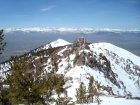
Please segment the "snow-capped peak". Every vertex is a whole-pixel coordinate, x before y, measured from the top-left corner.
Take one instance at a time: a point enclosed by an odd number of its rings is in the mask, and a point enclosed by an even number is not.
[[[57,38],[57,40],[50,43],[52,47],[56,47],[63,46],[70,44],[70,43],[64,40],[59,38],[58,40]]]

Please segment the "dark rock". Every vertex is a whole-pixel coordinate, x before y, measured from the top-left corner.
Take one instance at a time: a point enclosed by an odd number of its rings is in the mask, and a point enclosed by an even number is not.
[[[74,59],[73,64],[79,66],[83,65],[84,64],[83,59],[85,58],[82,57],[78,54],[77,54]]]
[[[63,53],[63,58],[67,58],[65,57],[69,56],[70,52],[70,50],[65,50]]]
[[[112,87],[107,86],[105,90],[110,94],[108,95],[114,95],[112,88]]]
[[[116,95],[114,98],[125,98],[125,96]]]
[[[136,66],[135,64],[134,69],[140,71],[140,68],[137,64]]]
[[[140,100],[140,97],[132,97],[132,99],[139,100]]]
[[[96,66],[97,60],[94,58],[87,58],[87,60],[86,64],[90,67],[92,68]]]
[[[132,99],[132,95],[130,94],[128,94],[124,97],[127,99]]]

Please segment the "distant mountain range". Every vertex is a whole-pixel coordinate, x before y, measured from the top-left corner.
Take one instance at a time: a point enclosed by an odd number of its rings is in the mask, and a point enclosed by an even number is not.
[[[10,28],[4,29],[5,31],[5,33],[9,33],[20,32],[24,32],[28,33],[33,32],[41,32],[46,33],[44,32],[53,33],[83,33],[88,34],[92,33],[105,32],[121,33],[129,32],[130,33],[140,33],[140,30],[134,29],[136,30],[131,30],[117,29],[111,29],[107,28],[99,29],[85,28],[59,28],[51,27],[53,28],[48,27],[44,28],[34,27],[36,28]]]

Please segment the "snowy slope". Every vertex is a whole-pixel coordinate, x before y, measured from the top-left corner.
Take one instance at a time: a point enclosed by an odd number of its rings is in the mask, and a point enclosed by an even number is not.
[[[135,96],[140,96],[140,89],[136,84],[139,80],[139,76],[138,76],[140,72],[140,71],[136,71],[135,66],[140,66],[140,57],[137,56],[123,49],[113,45],[109,43],[93,43],[95,44],[91,44],[90,46],[92,49],[94,51],[99,54],[99,53],[103,53],[111,62],[112,69],[117,75],[118,73],[118,79],[119,81],[123,81],[124,84],[126,88],[127,92],[133,92],[131,93]],[[124,95],[123,94],[123,91],[122,90],[123,89],[119,90],[120,94]]]
[[[124,58],[126,60],[127,59],[131,59],[129,60],[134,61],[132,62],[138,65],[140,65],[140,57],[135,55],[128,51],[124,49],[118,47],[109,43],[103,42],[105,43],[100,42],[102,43],[95,43],[90,45],[90,46],[94,46],[94,49],[92,49],[98,52],[98,53],[102,53],[106,54],[105,48],[106,49],[110,51],[110,52],[115,53],[120,57]]]
[[[64,40],[59,38],[59,39],[50,43],[40,47],[36,49],[34,49],[34,52],[37,52],[41,50],[45,50],[51,47],[51,48],[63,46],[71,44],[70,43]],[[5,75],[2,73],[5,71],[7,71],[10,67],[8,63],[4,64],[0,64],[0,78],[1,76],[5,78]],[[29,53],[29,55],[30,55],[30,54]]]
[[[63,46],[71,44],[71,43],[68,42],[64,40],[59,38],[60,39],[58,39],[55,41],[49,43],[40,47],[36,49],[33,50],[36,52],[43,50],[46,50],[50,48],[60,47]]]
[[[42,46],[44,47],[40,49],[48,49],[50,46],[51,48],[58,47],[67,45],[71,44],[70,43],[62,39],[57,39],[59,40],[54,41],[49,44],[47,44],[44,46]]]

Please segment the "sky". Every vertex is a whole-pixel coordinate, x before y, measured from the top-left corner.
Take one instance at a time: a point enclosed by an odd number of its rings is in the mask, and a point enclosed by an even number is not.
[[[0,0],[0,27],[3,28],[20,28],[45,27],[54,27],[61,28],[59,27],[70,28],[91,28],[96,29],[100,28],[121,29],[140,29],[140,0]]]

